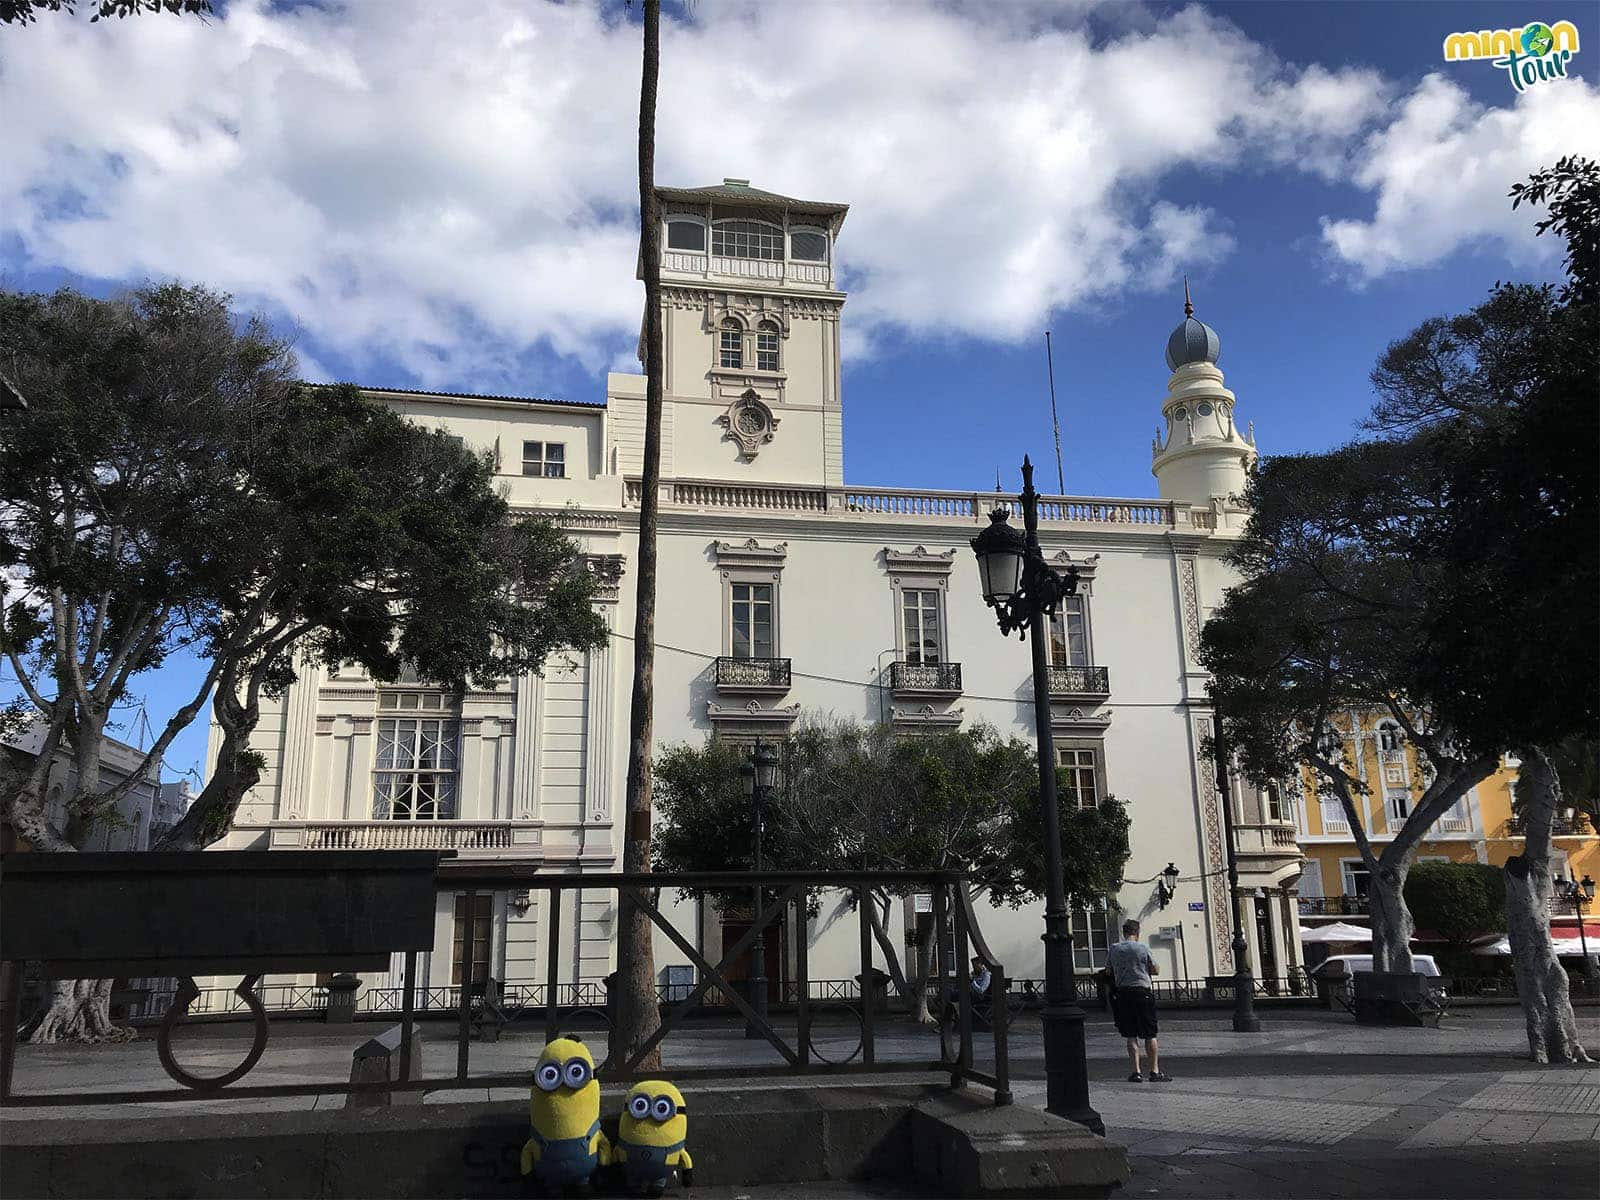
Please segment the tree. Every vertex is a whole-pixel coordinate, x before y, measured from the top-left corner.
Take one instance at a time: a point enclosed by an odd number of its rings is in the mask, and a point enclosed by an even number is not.
[[[784,740],[782,781],[768,813],[763,857],[773,870],[961,870],[967,872],[977,894],[1015,906],[1042,895],[1045,888],[1036,759],[1032,746],[985,727],[911,737],[895,734],[891,727],[807,718]],[[751,808],[738,776],[745,752],[736,745],[714,737],[701,747],[677,746],[664,750],[657,768],[663,821],[656,845],[658,868],[673,871],[739,869],[751,862]],[[1129,853],[1128,816],[1115,797],[1105,797],[1099,807],[1064,812],[1062,838],[1067,891],[1080,902],[1097,902],[1117,892]],[[926,1021],[926,981],[934,959],[931,926],[924,935],[920,976],[909,978],[887,925],[897,891],[875,888],[867,916],[897,992]]]
[[[1501,929],[1505,920],[1505,880],[1502,870],[1480,863],[1423,862],[1416,865],[1409,874],[1405,889],[1405,899],[1410,910],[1421,925],[1436,932],[1446,939],[1452,951],[1458,954],[1464,952],[1474,936]]]
[[[559,648],[598,645],[605,629],[588,604],[594,587],[572,544],[544,521],[511,521],[488,464],[444,435],[423,430],[350,388],[309,388],[289,382],[292,360],[259,321],[235,322],[223,295],[169,284],[106,303],[63,292],[50,297],[0,295],[0,346],[30,406],[0,428],[0,475],[4,481],[0,552],[8,605],[0,642],[45,732],[44,746],[31,768],[3,797],[6,819],[39,851],[75,850],[141,771],[109,789],[100,787],[99,756],[107,717],[137,675],[182,646],[209,660],[202,683],[159,734],[145,762],[152,763],[211,695],[223,742],[212,778],[161,848],[200,848],[223,836],[262,763],[248,747],[262,698],[287,688],[305,661],[358,662],[378,679],[393,680],[406,663],[424,681],[450,686],[536,670]],[[81,981],[61,986],[34,1040],[115,1036],[106,1012],[107,981]],[[41,791],[57,748],[71,747],[79,778],[63,830],[47,821]]]
[[[1576,784],[1575,806],[1592,812],[1592,746],[1600,716],[1600,642],[1594,635],[1594,597],[1600,589],[1600,475],[1594,455],[1600,429],[1600,164],[1571,156],[1510,189],[1514,208],[1525,201],[1548,206],[1537,233],[1554,232],[1565,241],[1567,278],[1563,286],[1500,285],[1483,304],[1463,316],[1428,321],[1388,350],[1373,377],[1380,397],[1370,425],[1381,434],[1399,431],[1421,443],[1444,496],[1428,553],[1441,565],[1427,600],[1432,616],[1425,632],[1424,685],[1480,745],[1496,742],[1523,758],[1519,798],[1525,836],[1523,853],[1506,862],[1508,930],[1535,1062],[1586,1059],[1549,932],[1550,824],[1563,804],[1561,773]]]
[[[1408,972],[1413,925],[1402,892],[1418,847],[1428,830],[1469,788],[1490,774],[1498,761],[1497,745],[1480,743],[1442,719],[1435,697],[1423,687],[1419,653],[1429,617],[1426,603],[1436,567],[1424,551],[1439,498],[1436,480],[1414,446],[1394,441],[1357,444],[1323,455],[1286,456],[1264,462],[1248,488],[1252,516],[1230,559],[1243,576],[1202,632],[1202,659],[1211,671],[1225,731],[1248,777],[1263,782],[1297,774],[1305,762],[1316,771],[1319,791],[1340,801],[1369,877],[1375,965],[1379,970]],[[1357,763],[1346,759],[1332,720],[1340,714],[1377,710],[1388,714],[1425,763],[1423,794],[1389,844],[1377,848],[1369,837],[1361,802],[1369,788]]]
[[[203,17],[214,12],[211,0],[88,0],[92,13],[89,19],[91,23],[114,16],[120,19],[147,12],[154,13],[165,12],[177,15],[194,15]],[[0,24],[24,25],[36,20],[40,12],[76,14],[76,0],[0,0]]]
[[[634,677],[630,703],[629,748],[623,839],[623,871],[643,875],[651,870],[653,715],[658,502],[664,381],[661,308],[659,204],[654,182],[655,122],[659,73],[660,0],[643,0],[643,44],[638,149],[641,232],[640,258],[646,295],[642,342],[646,380],[646,415],[639,517],[634,644]],[[621,1057],[631,1057],[660,1028],[655,986],[652,924],[643,906],[646,897],[641,889],[618,898],[622,907],[618,929],[618,1020],[613,1036]],[[638,1065],[645,1070],[660,1069],[659,1050],[647,1054]]]

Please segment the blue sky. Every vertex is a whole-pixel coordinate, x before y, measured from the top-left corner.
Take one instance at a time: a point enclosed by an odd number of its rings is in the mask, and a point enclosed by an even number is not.
[[[738,175],[770,190],[852,204],[838,250],[846,284],[846,478],[859,484],[989,488],[1030,452],[1054,486],[1043,332],[1052,329],[1068,492],[1152,495],[1148,450],[1166,377],[1161,349],[1181,314],[1181,275],[1190,275],[1198,315],[1220,331],[1223,368],[1264,453],[1324,449],[1350,437],[1370,401],[1367,374],[1384,346],[1427,316],[1470,308],[1497,279],[1552,279],[1558,256],[1503,199],[1509,185],[1564,152],[1600,155],[1599,28],[1592,5],[1395,3],[1097,4],[1002,3],[768,5],[700,0],[689,20],[671,8],[664,35],[659,181],[690,186]],[[211,24],[150,19],[95,24],[50,15],[0,45],[0,157],[0,271],[11,288],[75,285],[99,293],[150,277],[212,282],[296,332],[307,375],[377,384],[603,399],[605,370],[629,362],[642,294],[632,277],[637,28],[622,5],[552,7],[488,0],[465,27],[425,0],[309,6],[233,3]],[[1446,33],[1571,19],[1584,39],[1569,78],[1516,92],[1490,64],[1442,62]],[[173,707],[193,665],[175,664],[147,682],[152,721]],[[181,737],[168,761],[179,770],[203,759],[203,722]]]

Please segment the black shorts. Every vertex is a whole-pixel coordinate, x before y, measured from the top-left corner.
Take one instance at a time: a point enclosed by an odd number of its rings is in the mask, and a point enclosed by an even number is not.
[[[1116,989],[1112,1001],[1113,1015],[1118,1032],[1122,1037],[1150,1039],[1158,1036],[1158,1026],[1154,994],[1152,989],[1140,987],[1124,987]]]

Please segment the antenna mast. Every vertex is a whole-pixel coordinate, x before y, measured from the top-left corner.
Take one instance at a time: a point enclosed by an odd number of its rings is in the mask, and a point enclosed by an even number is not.
[[[1058,469],[1058,494],[1065,495],[1061,448],[1060,430],[1053,376],[1053,355],[1051,345],[1051,333],[1047,330],[1045,334],[1047,353],[1047,369],[1048,373],[1056,456]]]

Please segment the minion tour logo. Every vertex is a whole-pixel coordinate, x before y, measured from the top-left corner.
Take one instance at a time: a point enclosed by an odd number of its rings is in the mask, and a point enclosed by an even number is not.
[[[1558,21],[1553,26],[1536,21],[1520,28],[1453,33],[1444,38],[1443,50],[1445,61],[1466,61],[1489,58],[1492,65],[1507,70],[1513,88],[1520,93],[1539,81],[1567,77],[1567,63],[1579,49],[1579,33],[1571,21]]]

